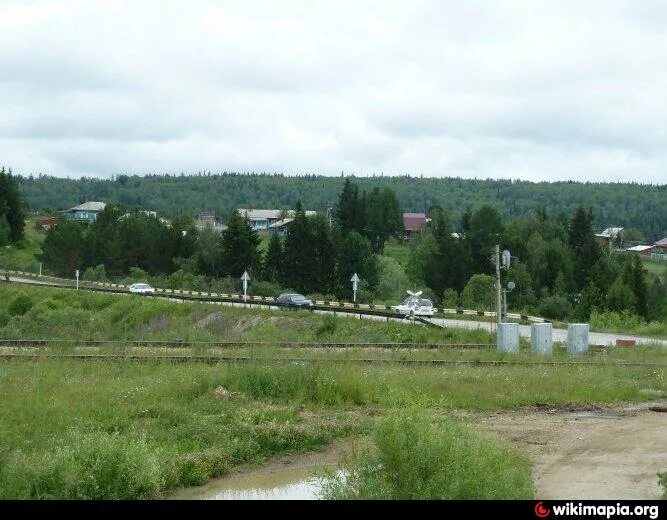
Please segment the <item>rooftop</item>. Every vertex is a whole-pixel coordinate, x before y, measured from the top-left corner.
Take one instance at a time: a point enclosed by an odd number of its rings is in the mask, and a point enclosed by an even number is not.
[[[626,251],[631,252],[640,252],[648,250],[653,248],[655,246],[651,245],[639,245],[631,247],[630,247],[626,249]]]
[[[71,208],[67,211],[102,211],[106,208],[106,203],[102,202],[89,201]]]
[[[624,229],[625,228],[619,227],[610,227],[598,234],[595,235],[598,237],[611,238],[615,237],[618,233]]]

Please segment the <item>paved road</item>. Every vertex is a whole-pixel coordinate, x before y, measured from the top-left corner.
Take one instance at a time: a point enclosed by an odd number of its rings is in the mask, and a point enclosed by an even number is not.
[[[589,332],[589,344],[606,346],[615,345],[617,339],[627,339],[634,340],[639,344],[651,344],[667,348],[667,341],[638,336],[612,333]],[[480,329],[495,332],[496,324],[492,322],[465,320],[460,320],[445,318],[434,318],[431,322],[444,327],[464,328],[473,330]],[[379,321],[387,321],[387,317],[337,312],[338,315],[359,319],[371,319]],[[554,342],[567,342],[567,329],[552,328],[552,338]],[[53,282],[17,277],[10,277],[10,281],[39,285],[50,284]],[[529,339],[531,335],[531,325],[519,325],[519,335]],[[278,311],[279,307],[252,301],[250,307],[260,307]],[[245,307],[244,303],[238,303],[211,301],[207,303],[238,307]],[[178,298],[164,296],[165,299],[181,303],[190,301]],[[389,320],[412,324],[411,320],[390,318]],[[333,313],[336,311],[316,310],[317,313]]]

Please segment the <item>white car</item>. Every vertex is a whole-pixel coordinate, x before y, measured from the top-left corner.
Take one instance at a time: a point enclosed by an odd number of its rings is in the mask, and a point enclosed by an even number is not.
[[[417,316],[428,316],[432,317],[436,311],[431,301],[430,300],[421,298],[417,296],[412,295],[399,305],[394,307],[396,315],[401,316],[408,316],[412,317]]]
[[[130,293],[134,293],[142,295],[153,295],[156,290],[149,285],[145,283],[134,283],[129,288]]]

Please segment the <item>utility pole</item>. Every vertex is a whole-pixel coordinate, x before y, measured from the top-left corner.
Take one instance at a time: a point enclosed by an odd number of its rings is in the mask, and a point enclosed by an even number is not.
[[[496,280],[496,301],[497,323],[502,323],[501,296],[501,289],[500,266],[500,254],[499,245],[496,244],[494,258],[495,256]]]

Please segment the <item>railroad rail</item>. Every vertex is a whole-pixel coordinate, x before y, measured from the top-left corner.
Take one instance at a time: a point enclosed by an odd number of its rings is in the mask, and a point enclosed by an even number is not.
[[[407,343],[385,342],[372,343],[366,342],[307,342],[285,341],[191,341],[178,339],[174,340],[83,340],[58,339],[0,339],[0,347],[31,348],[47,348],[54,345],[66,345],[76,347],[94,347],[119,346],[167,348],[186,348],[197,347],[220,348],[241,348],[264,347],[295,348],[352,349],[356,348],[363,349],[375,348],[380,349],[420,349],[429,350],[445,348],[495,348],[495,343]]]
[[[127,354],[123,355],[79,354],[15,354],[2,353],[0,359],[8,361],[16,359],[38,361],[46,359],[69,359],[73,360],[155,362],[183,363],[192,362],[209,364],[226,363],[245,363],[249,362],[260,363],[287,363],[300,364],[327,363],[338,364],[353,363],[386,365],[390,364],[399,365],[468,366],[560,366],[600,366],[662,368],[667,367],[667,363],[652,363],[629,361],[622,361],[606,362],[565,360],[561,361],[545,360],[528,361],[524,360],[462,360],[440,359],[398,359],[352,358],[341,359],[333,358],[318,358],[286,357],[266,358],[250,356],[150,355]]]

